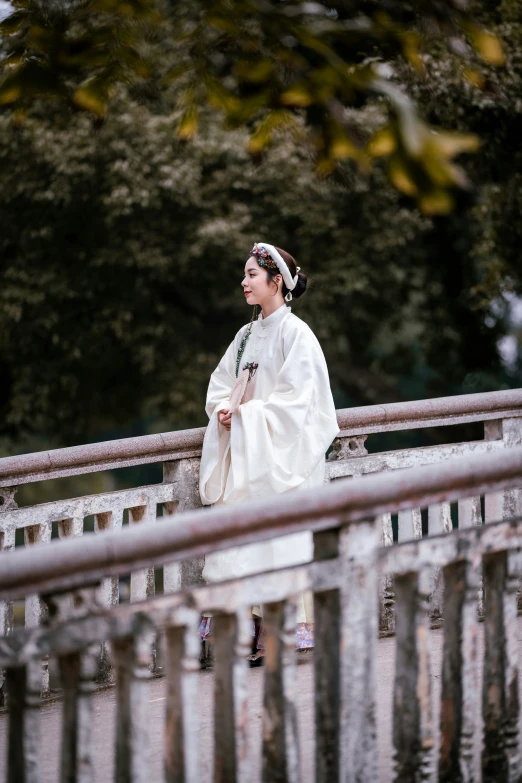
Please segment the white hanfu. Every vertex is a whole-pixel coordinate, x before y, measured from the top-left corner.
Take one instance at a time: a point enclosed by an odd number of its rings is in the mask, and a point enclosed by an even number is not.
[[[218,412],[230,407],[230,394],[236,379],[236,362],[241,341],[249,325],[242,327],[211,377],[207,395],[206,410],[210,420],[204,440],[200,471],[200,492],[203,505],[234,504],[318,485],[324,482],[325,454],[338,432],[338,427],[325,359],[317,339],[307,324],[293,314],[286,304],[266,318],[260,317],[254,324],[241,361],[240,371],[247,362],[258,362],[258,369],[248,385],[242,404],[232,416],[230,432],[218,422]],[[207,555],[203,575],[207,581],[217,581],[309,561],[313,553],[312,535],[308,531]],[[297,623],[311,622],[309,601],[303,601],[297,617]]]

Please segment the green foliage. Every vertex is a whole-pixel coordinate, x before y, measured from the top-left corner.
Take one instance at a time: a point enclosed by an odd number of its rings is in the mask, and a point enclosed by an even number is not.
[[[247,127],[250,153],[258,157],[283,127],[308,146],[320,174],[329,175],[340,161],[350,159],[366,170],[376,155],[389,157],[389,181],[403,193],[416,199],[425,214],[444,214],[452,210],[455,192],[469,185],[463,170],[453,162],[457,155],[477,149],[477,138],[464,133],[436,132],[422,121],[387,61],[400,58],[418,75],[424,74],[423,48],[433,40],[445,40],[470,63],[478,56],[497,67],[505,61],[499,39],[476,22],[465,3],[443,0],[408,3],[397,0],[360,0],[353,2],[308,3],[297,0],[189,0],[161,4],[145,0],[16,0],[14,13],[0,25],[6,53],[0,61],[0,103],[24,110],[38,98],[58,98],[103,119],[113,95],[122,84],[147,84],[149,90],[168,90],[178,114],[176,131],[180,139],[190,140],[198,130],[202,110],[211,105],[224,113],[228,127]],[[349,108],[359,108],[378,95],[386,108],[379,137],[373,139],[352,120]]]
[[[248,153],[249,128],[224,129],[214,109],[198,110],[199,130],[189,145],[176,134],[181,112],[172,112],[173,86],[160,92],[138,87],[119,88],[104,122],[93,125],[91,116],[38,99],[22,117],[19,110],[5,110],[0,117],[0,407],[1,435],[12,443],[38,432],[59,446],[109,435],[140,420],[145,429],[173,429],[204,424],[203,402],[208,376],[238,327],[249,319],[239,285],[246,254],[255,240],[267,239],[291,251],[314,283],[296,310],[316,331],[327,355],[338,406],[496,389],[520,383],[520,376],[502,369],[496,343],[506,330],[498,300],[505,291],[522,292],[519,260],[522,159],[519,147],[522,31],[519,0],[483,7],[479,21],[505,40],[506,68],[477,67],[473,83],[462,76],[460,60],[436,43],[424,54],[425,79],[420,83],[404,63],[394,61],[395,79],[411,94],[431,123],[479,135],[482,146],[468,161],[475,191],[458,197],[455,211],[449,217],[422,214],[400,191],[387,185],[387,165],[379,156],[391,152],[384,105],[380,98],[344,112],[356,138],[373,139],[376,162],[370,174],[364,174],[349,160],[339,163],[327,180],[316,177],[316,159],[309,147],[288,134],[285,124],[274,126],[271,145],[261,159]],[[296,113],[296,133],[305,133],[306,117]],[[461,144],[439,134],[440,144]]]
[[[0,343],[1,388],[0,413],[4,434],[16,439],[26,432],[46,432],[62,444],[83,441],[145,416],[150,426],[163,429],[204,424],[203,401],[209,375],[237,328],[249,318],[240,289],[243,265],[252,242],[265,237],[290,250],[315,283],[297,310],[314,328],[325,349],[339,406],[499,387],[503,381],[495,345],[501,326],[486,327],[481,313],[472,311],[469,294],[478,277],[468,253],[470,238],[455,236],[458,216],[437,221],[410,210],[396,191],[386,186],[385,171],[378,167],[369,180],[347,167],[338,181],[320,181],[306,152],[283,139],[274,144],[262,165],[253,165],[246,151],[244,131],[224,132],[210,115],[195,142],[185,148],[172,134],[172,119],[127,102],[118,106],[95,134],[85,114],[57,129],[57,119],[28,119],[21,127],[6,116],[0,120],[1,218]],[[360,121],[377,124],[380,119],[369,111]]]

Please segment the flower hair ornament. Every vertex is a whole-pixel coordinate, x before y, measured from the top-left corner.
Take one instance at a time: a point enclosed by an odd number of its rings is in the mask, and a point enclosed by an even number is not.
[[[293,278],[288,267],[281,255],[273,245],[262,242],[255,243],[251,251],[250,255],[255,257],[259,265],[271,272],[278,271],[282,276],[288,291],[285,297],[285,301],[290,302],[293,298],[291,293],[297,284],[300,267],[297,267],[297,273]]]

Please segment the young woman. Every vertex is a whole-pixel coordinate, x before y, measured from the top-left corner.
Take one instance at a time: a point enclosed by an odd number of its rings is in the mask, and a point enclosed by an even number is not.
[[[210,419],[204,440],[200,476],[200,493],[203,504],[233,504],[314,486],[324,482],[325,454],[338,430],[326,363],[320,345],[310,328],[292,312],[287,303],[306,292],[307,279],[289,253],[266,243],[256,243],[246,263],[242,283],[246,303],[261,307],[260,317],[241,328],[211,377],[205,408]],[[303,532],[260,543],[213,553],[207,556],[203,576],[209,581],[217,581],[309,561],[312,556],[312,535]],[[313,647],[313,605],[310,595],[304,594],[300,600],[296,645],[298,649]],[[252,664],[261,663],[263,647],[257,619]],[[210,634],[210,618],[203,618],[200,631],[203,640]],[[253,607],[254,618],[262,616],[260,607]],[[243,387],[238,390],[237,377],[242,377]]]

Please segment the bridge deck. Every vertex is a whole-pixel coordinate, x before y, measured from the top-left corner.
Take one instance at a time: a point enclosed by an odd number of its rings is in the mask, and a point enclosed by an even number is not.
[[[392,717],[393,697],[392,693],[395,656],[395,638],[379,640],[377,663],[378,696],[377,701],[378,734],[380,738],[379,751],[380,783],[392,783]],[[115,690],[109,689],[94,695],[93,739],[95,750],[95,783],[112,783],[113,777],[115,726]],[[314,783],[314,738],[312,729],[313,711],[313,666],[310,658],[297,668],[300,702],[299,720],[302,758],[302,783]],[[62,709],[61,701],[42,706],[41,737],[41,783],[54,783],[59,780],[60,725]],[[211,771],[213,736],[212,732],[214,707],[213,690],[214,681],[212,672],[201,672],[200,679],[201,718],[200,736],[202,783],[210,783],[212,779]],[[151,783],[162,780],[163,711],[165,704],[165,679],[152,679],[149,686],[149,696],[152,733]],[[250,732],[254,771],[253,780],[260,779],[262,702],[263,694],[263,669],[256,669],[249,672],[251,698],[250,703],[251,728]],[[432,685],[436,712],[434,726],[438,728],[438,709],[443,635],[441,630],[433,630],[432,635]],[[0,716],[0,759],[6,759],[7,715],[3,712]],[[483,658],[482,624],[479,628],[478,660],[480,672]],[[517,639],[522,648],[522,617],[518,617]],[[0,783],[5,783],[5,770],[2,763],[0,771]]]
[[[391,781],[392,733],[392,692],[395,652],[395,639],[381,639],[378,646],[377,672],[378,692],[378,728],[380,739],[380,780],[384,783]],[[95,750],[96,783],[110,783],[113,778],[115,719],[115,691],[110,689],[94,695],[93,739]],[[300,698],[300,723],[303,783],[313,783],[314,740],[311,722],[313,718],[313,665],[309,661],[297,667]],[[60,725],[62,708],[60,701],[42,706],[41,737],[41,783],[55,783],[59,778]],[[213,699],[213,673],[203,671],[200,678],[201,720],[200,734],[202,783],[211,782]],[[165,679],[153,679],[149,686],[152,734],[151,783],[161,779]],[[263,669],[256,669],[249,672],[250,683],[251,747],[256,771],[253,779],[258,778],[260,764]],[[442,633],[436,630],[432,633],[433,651],[432,680],[436,698],[439,691],[441,659]],[[6,713],[0,715],[0,759],[6,759],[5,747],[7,724]],[[0,770],[0,783],[5,782],[5,768]],[[522,619],[520,617],[518,638],[522,641]]]

